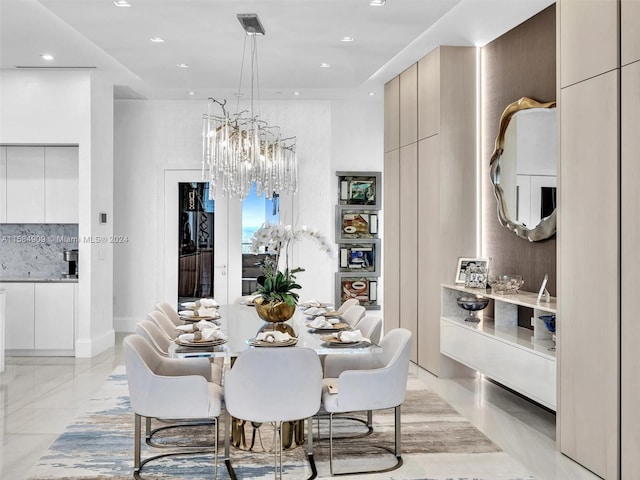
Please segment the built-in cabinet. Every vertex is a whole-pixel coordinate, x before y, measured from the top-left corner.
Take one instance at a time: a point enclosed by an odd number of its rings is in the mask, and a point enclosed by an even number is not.
[[[3,146],[0,163],[0,195],[5,196],[0,209],[0,223],[78,223],[78,148],[73,146]]]
[[[385,132],[384,209],[385,217],[384,240],[384,319],[388,328],[397,317],[397,325],[410,329],[415,334],[411,359],[434,374],[439,374],[440,350],[440,314],[439,285],[453,278],[458,256],[476,256],[475,232],[477,225],[475,201],[477,189],[476,179],[476,49],[468,47],[439,47],[385,85]],[[393,219],[397,211],[398,221]]]
[[[474,290],[452,285],[443,285],[441,291],[441,346],[442,360],[441,377],[458,376],[462,370],[457,366],[462,365],[481,373],[551,409],[556,410],[556,363],[555,346],[552,335],[538,317],[556,313],[556,299],[551,297],[549,302],[537,302],[536,293],[520,292],[516,294],[503,294],[481,293],[485,297],[491,299],[492,307],[480,313],[481,321],[476,324],[465,320],[469,313],[457,304],[457,298],[478,294]],[[518,311],[519,307],[526,307],[532,312],[531,321],[533,329],[518,327]],[[485,311],[493,311],[493,316],[483,315]]]
[[[637,408],[640,382],[637,372],[640,364],[637,298],[639,286],[638,222],[640,172],[637,165],[638,97],[638,77],[633,74],[634,64],[640,57],[640,32],[637,27],[640,10],[637,2],[622,0],[605,0],[596,2],[563,0],[557,3],[558,21],[560,92],[560,167],[558,240],[559,304],[559,386],[558,445],[562,452],[605,479],[635,480],[640,477],[640,460],[637,453],[640,449],[640,415]],[[591,297],[597,301],[585,301],[585,292]]]
[[[73,356],[74,352],[76,313],[77,309],[77,283],[67,283],[45,282],[41,283],[19,282],[7,282],[0,285],[5,291],[5,347],[7,354],[36,355],[68,355]]]

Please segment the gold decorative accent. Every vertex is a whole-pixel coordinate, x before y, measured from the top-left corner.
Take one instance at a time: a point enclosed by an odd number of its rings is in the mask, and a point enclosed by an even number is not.
[[[262,298],[259,298],[254,302],[256,311],[259,317],[267,322],[276,323],[287,321],[293,317],[296,309],[295,305],[291,306],[283,302],[271,303],[264,304],[261,302]]]
[[[494,186],[494,193],[497,200],[498,218],[501,224],[515,233],[518,237],[529,240],[530,242],[543,240],[552,236],[556,231],[556,211],[547,217],[543,218],[536,228],[529,228],[512,220],[507,213],[506,208],[506,203],[504,199],[504,192],[499,182],[500,172],[499,165],[499,161],[504,151],[505,137],[506,130],[513,115],[520,111],[535,108],[556,108],[556,102],[550,102],[542,103],[527,97],[523,97],[518,100],[508,105],[502,114],[499,126],[499,131],[495,141],[494,151],[490,160],[490,174],[491,180]]]

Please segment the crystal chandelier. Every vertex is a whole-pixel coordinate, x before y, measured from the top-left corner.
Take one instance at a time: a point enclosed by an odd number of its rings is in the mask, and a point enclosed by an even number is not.
[[[230,114],[226,107],[226,100],[222,102],[209,97],[207,113],[203,117],[202,135],[203,139],[202,178],[210,183],[209,196],[213,200],[219,195],[244,199],[255,182],[257,195],[263,195],[268,198],[282,193],[293,194],[297,192],[297,165],[295,137],[283,138],[279,127],[270,125],[259,117],[259,111],[254,114],[254,101],[259,105],[259,90],[257,56],[257,37],[266,33],[256,14],[238,14],[238,18],[247,34],[245,38],[245,51],[247,37],[251,39],[251,87],[250,110],[239,111],[238,104],[235,114]],[[242,82],[242,70],[244,66],[244,52],[243,54],[240,82]],[[238,100],[240,96],[241,83],[238,90]]]

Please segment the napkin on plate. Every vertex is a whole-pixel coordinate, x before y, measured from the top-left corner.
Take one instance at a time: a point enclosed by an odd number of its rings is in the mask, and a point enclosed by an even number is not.
[[[193,302],[192,301],[188,302],[184,302],[180,304],[185,308],[190,309],[197,308],[197,302]]]
[[[327,313],[327,311],[325,308],[315,307],[310,307],[305,310],[304,311],[305,314],[309,316],[316,316],[323,315]]]
[[[201,337],[203,341],[226,340],[227,336],[223,332],[217,328],[206,328],[201,331]]]
[[[220,327],[212,322],[204,320],[202,320],[193,325],[194,330],[196,329],[200,331],[202,331],[208,328],[217,329]]]
[[[201,307],[208,308],[218,308],[219,306],[218,302],[214,299],[210,298],[203,298],[199,300],[199,304]]]
[[[247,305],[253,305],[256,299],[262,295],[260,294],[252,294],[254,295],[245,296],[243,302],[244,303]]]
[[[328,320],[323,316],[320,316],[316,317],[310,322],[308,324],[309,327],[317,329],[327,328],[331,328],[334,324],[330,321],[332,320]]]
[[[200,307],[194,311],[195,316],[204,317],[208,317],[219,318],[220,316],[217,309],[215,308]]]
[[[285,332],[273,331],[267,332],[261,332],[256,335],[255,340],[269,343],[278,342],[286,342],[291,340],[292,338],[290,334]]]
[[[196,316],[195,312],[192,310],[182,310],[177,313],[181,316],[190,317]]]
[[[196,326],[192,324],[188,324],[186,325],[182,325],[176,326],[176,330],[182,333],[193,333],[195,327]]]
[[[348,331],[338,332],[336,336],[341,342],[346,343],[353,343],[362,341],[367,339],[362,336],[361,332],[358,330],[353,331]]]

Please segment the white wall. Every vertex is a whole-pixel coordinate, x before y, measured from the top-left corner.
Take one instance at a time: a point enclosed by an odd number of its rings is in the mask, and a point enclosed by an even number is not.
[[[206,103],[195,101],[156,101],[120,100],[115,103],[114,201],[115,235],[128,235],[128,243],[114,245],[114,305],[115,327],[117,331],[132,331],[136,323],[146,315],[162,297],[163,266],[163,179],[165,169],[199,169],[201,160],[201,118],[206,109]],[[381,99],[361,102],[287,101],[261,102],[261,113],[270,123],[280,125],[286,134],[296,135],[299,164],[299,193],[292,198],[293,209],[282,208],[282,222],[315,227],[333,241],[335,205],[337,197],[335,170],[361,170],[380,171],[382,167],[382,140],[383,124]],[[292,264],[307,269],[297,277],[302,286],[301,298],[334,299],[334,275],[338,259],[330,259],[311,242],[305,241],[298,244]],[[283,205],[288,203],[288,199],[281,199]]]
[[[79,147],[79,238],[95,238],[99,235],[111,235],[111,225],[98,226],[98,212],[112,212],[113,87],[93,71],[13,71],[3,70],[1,74],[0,91],[0,144],[73,144]],[[112,297],[111,292],[113,263],[110,245],[79,241],[79,248],[79,312],[76,330],[76,357],[92,357],[114,344],[114,332],[112,326]]]

